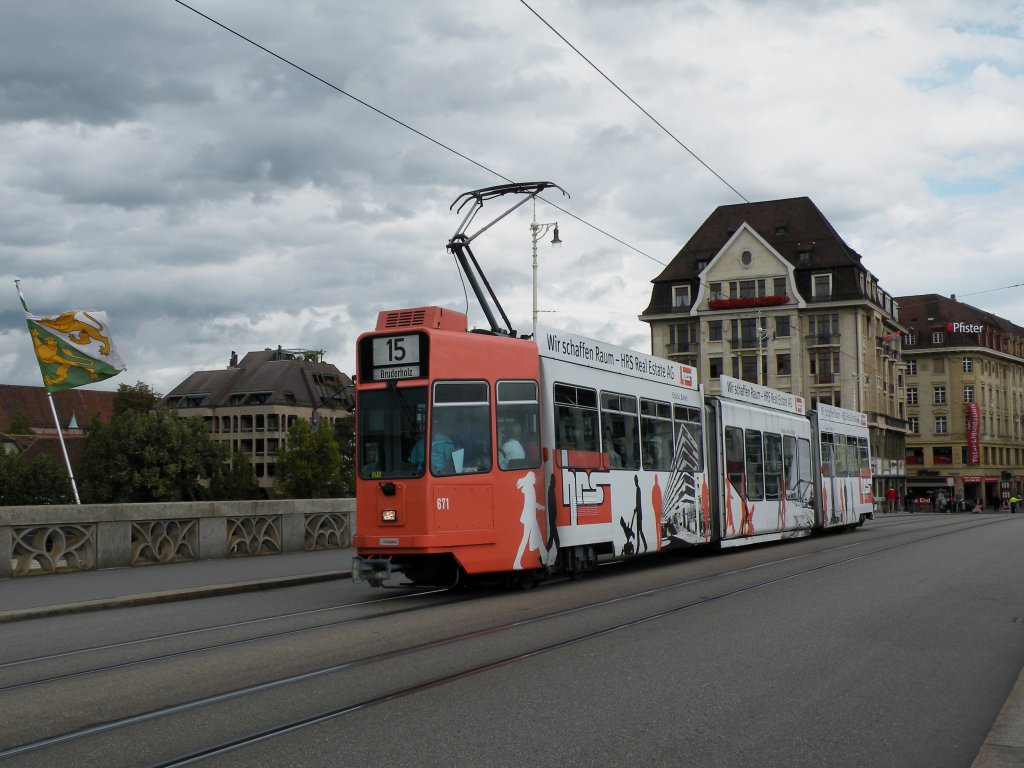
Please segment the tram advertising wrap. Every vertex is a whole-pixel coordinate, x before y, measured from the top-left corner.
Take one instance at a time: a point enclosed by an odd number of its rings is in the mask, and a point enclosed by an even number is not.
[[[379,585],[400,574],[405,584],[442,585],[473,579],[518,583],[587,570],[603,558],[628,558],[680,546],[735,546],[807,535],[817,529],[858,525],[872,513],[866,416],[826,405],[807,415],[801,397],[723,376],[718,395],[705,397],[691,367],[564,331],[541,328],[535,340],[469,331],[465,314],[432,307],[381,313],[377,330],[359,339],[360,378],[357,385],[358,459],[355,579]]]

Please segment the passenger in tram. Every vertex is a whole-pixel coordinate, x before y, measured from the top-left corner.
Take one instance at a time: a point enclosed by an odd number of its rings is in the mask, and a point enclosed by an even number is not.
[[[515,466],[514,462],[520,462],[526,458],[526,454],[520,439],[522,436],[522,428],[521,424],[517,422],[513,422],[501,444],[499,451],[499,468],[506,469]]]
[[[644,458],[644,469],[666,469],[663,465],[663,456],[660,441],[655,438],[651,438],[647,443]]]
[[[490,426],[486,419],[480,413],[473,413],[460,416],[455,428],[449,431],[449,435],[454,433],[456,446],[452,449],[456,456],[458,447],[463,449],[463,462],[461,467],[455,461],[455,472],[491,471],[491,449]]]
[[[531,467],[539,466],[540,462],[540,442],[536,431],[532,431],[525,436],[523,444],[525,456],[526,466]]]

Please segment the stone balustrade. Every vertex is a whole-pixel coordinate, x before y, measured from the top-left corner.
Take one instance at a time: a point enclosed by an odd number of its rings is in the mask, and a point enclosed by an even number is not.
[[[242,556],[350,547],[354,524],[355,499],[294,499],[290,500],[91,505],[49,505],[0,507],[0,578]]]

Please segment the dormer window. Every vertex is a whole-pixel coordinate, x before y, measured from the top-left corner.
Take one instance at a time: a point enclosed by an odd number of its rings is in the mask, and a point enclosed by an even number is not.
[[[708,260],[700,260],[696,262],[696,267],[698,271],[702,271],[706,268],[708,264]]]
[[[691,304],[691,291],[689,285],[674,285],[672,288],[672,308],[675,310],[688,309]]]
[[[820,273],[812,276],[812,296],[816,299],[826,299],[832,297],[832,275],[829,273]]]

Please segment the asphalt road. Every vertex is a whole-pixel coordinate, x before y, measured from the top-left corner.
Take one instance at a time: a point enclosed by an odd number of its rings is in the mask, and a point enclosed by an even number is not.
[[[413,594],[334,581],[271,591],[17,622],[0,626],[0,761],[14,765],[170,765],[201,756],[208,765],[571,766],[970,766],[1024,664],[1024,516],[928,516],[879,519],[856,531],[707,556],[662,556],[639,563],[609,565],[589,578],[522,591]]]

